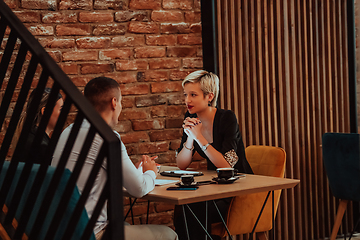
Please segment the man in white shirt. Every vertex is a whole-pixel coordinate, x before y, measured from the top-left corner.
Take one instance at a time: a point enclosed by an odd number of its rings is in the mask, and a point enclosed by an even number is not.
[[[118,122],[118,119],[122,109],[121,100],[122,97],[119,84],[114,79],[103,77],[98,77],[89,81],[84,90],[84,94],[107,123],[113,129]],[[123,172],[123,185],[129,193],[135,197],[139,198],[145,195],[149,192],[154,189],[157,172],[157,168],[154,159],[144,155],[142,157],[142,171],[136,168],[130,159],[123,143],[121,141],[121,156]],[[165,226],[157,225],[125,225],[125,240],[138,239],[152,239],[156,240],[160,239],[173,240],[177,239],[176,233],[171,229]],[[99,135],[96,135],[77,183],[79,190],[82,191],[98,154],[103,140]],[[106,181],[107,176],[106,169],[106,160],[104,162],[85,206],[89,216],[91,216]],[[73,170],[81,149],[90,127],[90,124],[85,120],[82,124],[79,133],[75,142],[66,167]],[[73,125],[71,125],[62,132],[55,150],[51,166],[56,166],[60,159],[64,147],[67,141]],[[107,223],[107,208],[105,204],[95,226],[94,231],[97,239],[101,239],[103,233]],[[114,132],[120,139],[120,135],[114,131]]]

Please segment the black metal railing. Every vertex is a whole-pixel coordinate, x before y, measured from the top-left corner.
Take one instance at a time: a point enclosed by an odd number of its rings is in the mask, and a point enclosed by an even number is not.
[[[74,142],[84,119],[88,121],[91,126],[76,165],[70,177],[58,208],[51,223],[45,239],[53,239],[61,218],[75,186],[85,159],[95,135],[99,135],[103,140],[103,144],[92,171],[69,222],[62,239],[70,239],[95,180],[96,175],[105,159],[107,161],[108,177],[107,183],[81,239],[89,239],[97,219],[104,204],[108,199],[109,226],[105,235],[110,239],[123,239],[123,224],[122,183],[121,166],[119,140],[110,128],[72,82],[4,2],[0,0],[0,44],[6,47],[1,51],[0,74],[0,86],[2,86],[2,95],[0,109],[0,121],[4,135],[0,150],[0,171],[6,160],[10,160],[9,167],[4,177],[4,183],[11,183],[14,179],[15,172],[20,162],[26,160],[11,202],[5,207],[5,202],[10,190],[10,184],[3,184],[0,189],[0,205],[2,209],[0,220],[1,225],[6,229],[9,236],[14,239],[18,239],[24,234],[36,197],[40,190],[35,186],[39,186],[43,183],[49,164],[41,164],[37,173],[30,193],[25,197],[23,192],[31,171],[33,164],[28,158],[29,154],[24,148],[43,92],[46,87],[51,87],[51,92],[31,147],[36,148],[41,144],[42,134],[45,130],[57,100],[57,96],[60,92],[64,97],[65,101],[45,154],[45,162],[50,161],[61,133],[67,121],[69,115],[76,107],[76,115],[73,127],[59,162],[50,183],[41,206],[41,210],[35,220],[34,227],[28,235],[29,239],[36,239],[44,223],[46,214],[49,210],[51,201],[58,186]],[[12,146],[13,137],[16,130],[29,94],[36,83],[36,88],[34,97],[31,103],[16,146],[11,157],[8,156]],[[14,229],[13,222],[21,198],[27,198],[21,217],[17,220],[18,226]]]

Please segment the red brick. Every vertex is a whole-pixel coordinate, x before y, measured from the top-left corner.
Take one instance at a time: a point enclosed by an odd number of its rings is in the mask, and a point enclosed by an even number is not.
[[[80,70],[81,74],[94,74],[103,73],[112,72],[114,67],[113,64],[109,63],[97,63],[99,64],[93,63],[94,64],[90,63],[92,64],[81,64],[80,66]]]
[[[191,10],[193,7],[193,0],[180,0],[182,1],[176,0],[163,0],[163,8],[166,9],[174,9]]]
[[[159,29],[160,29],[158,24],[153,22],[130,22],[128,28],[128,32],[133,33],[141,33],[150,34],[159,33]]]
[[[191,24],[190,28],[190,32],[193,33],[201,33],[202,31],[201,23],[194,23],[196,24]]]
[[[146,36],[146,44],[148,45],[165,46],[172,46],[176,44],[177,42],[176,36],[174,35],[150,35]]]
[[[161,33],[166,34],[180,34],[189,33],[191,32],[190,25],[189,23],[161,23]]]
[[[182,91],[182,87],[181,82],[160,82],[158,83],[152,83],[151,86],[151,92],[154,93],[172,92]]]
[[[201,0],[194,0],[194,10],[197,11],[201,11]]]
[[[42,22],[47,23],[63,23],[61,24],[68,23],[76,23],[77,21],[77,14],[75,13],[53,12],[55,13],[42,13],[41,15]]]
[[[122,95],[124,96],[129,95],[137,95],[148,94],[149,92],[149,88],[148,84],[139,84],[133,85],[125,84],[120,86]]]
[[[135,131],[139,131],[155,129],[164,129],[165,123],[164,124],[164,119],[154,119],[152,120],[133,120],[132,122],[133,130]]]
[[[41,0],[22,0],[21,3],[21,8],[36,10],[56,10],[56,0],[47,0],[49,1]]]
[[[167,100],[165,96],[159,95],[145,95],[147,96],[136,97],[135,100],[136,107],[145,107],[157,105],[166,104]]]
[[[174,210],[174,206],[176,205],[172,204],[162,203],[156,202],[154,205],[156,212],[161,212],[170,211]]]
[[[145,73],[143,71],[139,72],[141,71],[137,72],[137,81],[140,82],[144,82],[145,80]]]
[[[170,141],[170,145],[169,149],[172,150],[176,150],[180,147],[181,141],[179,138],[178,140],[176,140]]]
[[[153,21],[160,22],[182,22],[184,18],[183,15],[184,14],[180,11],[168,11],[160,10],[158,11],[152,11],[151,18]]]
[[[202,43],[202,39],[201,35],[189,34],[187,35],[178,35],[177,39],[179,44],[182,45],[201,45]]]
[[[192,72],[194,71],[192,70],[186,70],[188,71],[182,70],[171,70],[170,75],[170,80],[184,80],[185,77]]]
[[[111,39],[106,37],[87,37],[83,38],[79,38],[76,40],[76,44],[79,49],[83,48],[86,49],[104,49],[109,48],[111,43]]]
[[[36,12],[20,11],[14,11],[14,12],[18,18],[19,18],[21,22],[26,23],[39,23],[40,21],[40,13]]]
[[[150,19],[148,11],[138,11],[128,10],[126,11],[119,11],[115,13],[115,21],[118,22],[139,21],[143,21],[148,22]]]
[[[120,71],[129,70],[143,70],[148,68],[148,64],[147,60],[143,60],[139,59],[141,60],[125,60],[117,61],[116,64],[116,70]]]
[[[131,71],[133,72],[119,72],[108,74],[104,74],[105,77],[107,77],[111,78],[115,80],[119,83],[123,84],[124,83],[129,83],[136,82],[137,78],[137,75],[135,71]]]
[[[94,3],[94,9],[101,10],[109,10],[107,9],[120,10],[127,9],[127,0],[95,0]]]
[[[165,47],[138,47],[134,49],[135,54],[134,57],[137,58],[154,58],[165,57],[166,54]]]
[[[201,12],[185,12],[185,22],[201,22]]]
[[[56,48],[67,49],[74,48],[75,46],[75,40],[73,39],[68,39],[50,38],[38,38],[39,43],[45,48]]]
[[[159,156],[157,160],[156,161],[157,163],[162,164],[166,164],[168,166],[175,166],[175,167],[177,166],[175,162],[175,153],[174,151],[170,151],[170,152],[159,154]]]
[[[182,62],[183,68],[190,68],[197,69],[195,68],[199,69],[203,68],[203,65],[202,58],[185,58],[187,59],[183,59]]]
[[[167,121],[166,122],[165,124],[166,128],[181,128],[183,123],[183,118],[169,118],[165,120]]]
[[[128,108],[133,108],[135,105],[135,100],[133,99],[136,99],[132,96],[123,96],[122,101],[122,105],[123,109]]]
[[[167,95],[168,103],[168,104],[173,105],[183,105],[185,108],[184,96],[182,92],[178,92],[180,93],[170,94]]]
[[[91,31],[91,26],[86,24],[66,24],[64,25],[60,25],[56,26],[56,34],[60,36],[67,36],[78,35],[82,36],[86,35],[90,35]]]
[[[145,71],[144,80],[147,81],[164,81],[169,79],[169,75],[168,71],[158,70],[147,70],[149,71]]]
[[[161,7],[161,0],[130,0],[129,8],[130,7],[132,9],[150,9],[148,10],[156,9],[160,9]]]
[[[132,125],[131,121],[127,120],[128,121],[119,121],[119,122],[114,128],[114,130],[120,133],[124,133],[128,132],[132,130]]]
[[[149,63],[150,69],[167,69],[176,68],[180,67],[180,61],[179,59],[169,58],[161,58],[163,59],[150,60]]]
[[[92,6],[92,0],[60,0],[59,5],[59,9],[62,10],[91,10]]]
[[[174,130],[170,130],[167,129],[163,130],[153,131],[149,132],[150,140],[151,142],[162,141],[168,140],[179,139],[182,137],[182,130],[178,129]]]
[[[125,109],[121,112],[120,117],[120,119],[123,120],[132,120],[141,119],[145,119],[149,118],[149,114],[147,110],[148,109]]]
[[[74,74],[78,74],[78,64],[74,63],[63,63],[61,64],[60,65],[61,69],[67,74],[69,75]]]
[[[87,83],[88,82],[93,78],[91,77],[86,77],[82,76],[78,77],[80,76],[74,76],[76,77],[71,77],[72,82],[77,86],[80,87],[84,87]]]
[[[122,36],[114,37],[112,41],[112,47],[126,47],[137,46],[141,46],[145,44],[145,40],[144,36],[138,36],[132,35],[134,36],[125,35],[127,36]]]
[[[134,144],[126,144],[125,147],[126,145],[126,150],[129,156],[131,156],[131,159],[133,163],[137,162],[142,159],[141,158],[137,158],[130,155],[133,155],[138,154],[138,144],[136,143]]]
[[[53,26],[45,25],[43,25],[39,24],[35,26],[29,25],[27,25],[27,27],[31,34],[35,36],[49,36],[54,35],[54,30]]]
[[[126,133],[121,135],[121,139],[124,144],[132,143],[145,142],[149,141],[149,135],[145,132],[129,132],[131,133]]]
[[[93,33],[95,35],[124,35],[126,32],[127,28],[128,27],[122,24],[107,24],[105,25],[98,25],[94,26]]]
[[[108,49],[106,50],[101,50],[99,53],[99,59],[102,60],[123,59],[129,59],[132,55],[133,57],[133,50],[131,49]]]
[[[8,6],[9,8],[14,9],[17,7],[16,1],[14,0],[4,0],[4,1]]]
[[[63,61],[83,61],[96,60],[98,59],[98,55],[97,51],[71,51],[69,52],[64,52],[63,55]]]
[[[158,117],[167,117],[167,105],[160,105],[156,106],[152,106],[151,109],[151,117],[155,118]]]
[[[129,205],[130,203],[129,197],[123,197],[123,203],[124,207],[125,205]],[[124,214],[126,214],[125,212]]]
[[[203,51],[202,47],[199,47],[197,50],[197,56],[199,57],[203,57]]]
[[[170,105],[169,107],[168,105],[167,112],[167,117],[172,118],[176,118],[181,117],[182,119],[186,111],[185,107],[180,105]]]
[[[110,12],[80,12],[79,15],[79,22],[95,23],[106,22],[113,22],[114,18],[113,19],[113,14]]]
[[[139,154],[152,154],[157,153],[164,152],[169,150],[169,144],[166,142],[158,142],[154,143],[140,143],[139,146]]]
[[[167,50],[167,56],[170,57],[196,57],[197,53],[197,48],[195,47],[168,47]]]
[[[50,56],[56,61],[54,62],[60,62],[61,60],[61,55],[62,55],[60,51],[47,51]]]

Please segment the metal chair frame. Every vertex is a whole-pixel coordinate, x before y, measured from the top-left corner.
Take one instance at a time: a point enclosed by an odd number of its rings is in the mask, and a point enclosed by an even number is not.
[[[57,95],[61,92],[65,97],[64,105],[51,138],[44,161],[50,161],[61,133],[65,125],[71,110],[75,107],[77,112],[73,128],[49,187],[40,212],[36,219],[36,226],[27,237],[31,239],[36,239],[43,223],[51,201],[54,195],[82,122],[85,118],[91,125],[77,163],[68,182],[67,187],[56,212],[56,217],[52,222],[49,230],[46,239],[53,239],[61,217],[73,191],[95,134],[102,136],[103,142],[101,150],[64,235],[63,239],[70,239],[96,177],[102,163],[106,158],[108,169],[108,180],[106,185],[93,214],[88,223],[84,234],[81,239],[90,239],[95,223],[106,200],[108,200],[109,218],[109,226],[105,235],[110,239],[124,239],[123,226],[123,218],[122,175],[117,173],[122,172],[121,165],[121,154],[119,140],[111,129],[68,77],[50,56],[5,3],[0,0],[0,42],[6,44],[0,63],[0,84],[5,90],[1,99],[0,112],[0,123],[6,131],[0,150],[0,171],[5,160],[11,160],[4,182],[12,183],[19,161],[29,158],[27,152],[22,150],[31,129],[38,105],[45,87],[50,85],[52,89],[42,118],[31,147],[36,148],[41,144],[42,134],[45,130],[57,100]],[[33,165],[31,161],[26,162],[14,195],[14,199],[8,207],[4,205],[9,192],[10,184],[3,184],[0,190],[0,207],[7,207],[8,212],[0,211],[0,222],[11,239],[17,239],[23,236],[29,216],[39,190],[35,185],[42,185],[49,164],[41,164],[29,196],[23,196],[23,191]],[[35,95],[31,104],[12,158],[7,159],[10,146],[28,96],[32,86],[37,82]],[[16,230],[11,226],[21,198],[28,197],[25,209],[20,219],[16,219],[18,223]],[[9,116],[10,103],[14,100],[16,96],[16,103],[7,126],[7,120]],[[20,91],[17,88],[23,78]]]

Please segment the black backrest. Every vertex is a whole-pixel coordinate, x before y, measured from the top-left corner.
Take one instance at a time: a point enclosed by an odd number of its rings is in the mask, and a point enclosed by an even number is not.
[[[323,160],[331,191],[334,196],[343,200],[360,201],[360,135],[356,133],[325,133],[322,138]]]
[[[104,142],[89,179],[82,193],[71,217],[63,239],[70,239],[78,220],[84,209],[84,205],[103,161],[107,159],[108,178],[107,183],[92,216],[87,224],[86,231],[81,239],[87,239],[91,237],[93,228],[104,204],[108,199],[109,226],[105,235],[110,239],[123,239],[123,225],[122,182],[119,140],[113,132],[78,89],[2,0],[0,0],[0,38],[1,46],[5,46],[1,53],[0,72],[0,85],[4,92],[0,98],[0,121],[4,135],[0,150],[0,172],[6,160],[11,161],[3,178],[4,182],[0,189],[0,206],[8,211],[1,211],[0,222],[7,230],[10,237],[17,240],[23,234],[30,217],[30,213],[36,199],[49,168],[48,164],[41,164],[35,178],[29,194],[25,196],[23,192],[33,169],[32,161],[26,161],[28,154],[24,149],[24,145],[30,132],[37,108],[45,87],[51,87],[51,93],[31,147],[36,149],[40,144],[43,138],[41,133],[45,130],[59,93],[64,96],[64,105],[46,150],[45,159],[49,161],[52,156],[61,132],[68,123],[70,115],[74,118],[74,124],[68,141],[62,154],[61,160],[54,172],[40,210],[33,228],[28,235],[29,239],[36,239],[43,225],[45,218],[65,170],[65,166],[82,122],[85,118],[91,126],[79,158],[78,164],[68,180],[54,219],[51,223],[46,239],[53,239],[61,218],[76,186],[82,165],[95,134],[100,135]],[[15,132],[30,91],[33,87],[37,89],[29,110],[13,155],[8,159],[9,149]],[[19,160],[26,160],[10,204],[4,205],[12,182],[19,165]],[[16,229],[11,225],[19,206],[20,200],[27,197],[25,206],[20,218]],[[11,105],[15,102],[15,106]]]

